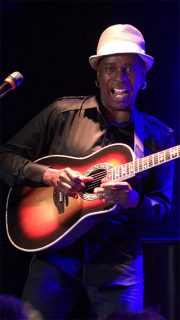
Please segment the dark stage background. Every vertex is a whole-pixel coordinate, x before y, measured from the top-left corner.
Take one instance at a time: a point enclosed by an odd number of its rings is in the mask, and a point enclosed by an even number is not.
[[[0,82],[14,71],[20,71],[24,77],[23,86],[7,94],[1,101],[0,113],[1,117],[1,144],[20,129],[24,124],[45,107],[58,97],[69,95],[89,95],[94,94],[96,90],[94,82],[96,75],[89,65],[88,57],[96,52],[97,42],[102,31],[111,24],[122,23],[128,23],[132,24],[141,30],[146,40],[146,52],[155,57],[155,65],[148,75],[148,86],[138,99],[138,105],[140,109],[157,117],[174,129],[176,144],[180,144],[180,75],[180,40],[180,1],[1,1],[0,7],[1,47],[1,63]],[[179,271],[180,208],[179,191],[180,163],[179,159],[175,162],[174,199],[171,214],[166,224],[146,230],[144,235],[145,275],[146,282],[145,293],[145,304],[157,307],[169,320],[179,319],[178,303],[179,299]],[[1,187],[1,292],[20,296],[28,270],[31,254],[20,252],[9,243],[6,234],[4,218],[5,214],[5,204],[8,188],[2,182]]]

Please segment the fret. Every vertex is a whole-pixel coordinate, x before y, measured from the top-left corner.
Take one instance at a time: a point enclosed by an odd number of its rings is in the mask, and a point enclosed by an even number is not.
[[[148,168],[148,157],[144,157],[143,160],[143,168],[144,170]]]
[[[118,166],[118,169],[119,179],[121,179],[121,166]]]
[[[107,178],[107,180],[113,180],[113,169],[109,169],[107,172],[106,176]]]
[[[129,169],[130,175],[133,175],[135,172],[135,165],[133,161],[131,162],[129,162]]]
[[[166,152],[166,161],[170,161],[171,159],[171,154],[169,149],[167,149]]]
[[[164,151],[162,151],[158,153],[158,155],[159,163],[163,163],[165,160],[165,156]]]
[[[141,159],[139,159],[136,161],[135,162],[134,168],[135,166],[134,170],[135,168],[135,173],[139,172],[139,160]]]
[[[113,172],[112,179],[113,180],[115,180],[116,174],[115,175],[116,171],[116,167],[112,169],[112,174]]]
[[[126,164],[126,170],[128,177],[130,173],[129,167],[129,164],[127,162]]]
[[[139,172],[143,170],[143,158],[141,158],[138,160],[139,164]]]
[[[158,154],[154,154],[154,164],[155,166],[159,164],[159,161]]]
[[[161,151],[154,154],[151,154],[143,158],[140,158],[113,168],[107,171],[107,179],[110,180],[116,180],[114,181],[120,180],[124,180],[135,175],[135,174],[148,169],[159,165],[172,160],[178,157],[180,157],[180,145]]]
[[[131,174],[130,169],[130,163],[128,163],[126,164],[127,168],[127,170],[128,178]]]
[[[122,178],[125,178],[127,175],[127,169],[126,164],[122,164],[124,165],[121,165],[122,171],[121,172]]]
[[[127,179],[129,176],[129,172],[130,174],[129,168],[129,164],[127,162],[126,165]]]
[[[174,147],[172,147],[170,152],[171,154],[171,159],[173,159],[177,157],[179,153],[178,152],[178,146]],[[180,149],[180,148],[179,147],[179,149]]]
[[[115,175],[114,173],[115,180],[118,180],[119,178],[119,168],[117,167],[115,167]]]
[[[149,155],[149,168],[153,167],[154,165],[154,159],[153,155]]]

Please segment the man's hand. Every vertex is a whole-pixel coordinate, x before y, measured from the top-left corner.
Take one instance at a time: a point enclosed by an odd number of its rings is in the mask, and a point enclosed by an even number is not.
[[[43,178],[43,182],[47,185],[53,186],[57,188],[58,191],[63,193],[65,195],[76,198],[78,197],[78,192],[82,190],[85,186],[85,183],[93,180],[93,178],[84,176],[79,172],[73,170],[69,168],[66,168],[59,170],[48,168],[45,172]]]
[[[99,199],[101,199],[108,204],[119,204],[123,209],[135,208],[137,207],[140,199],[138,192],[136,190],[132,189],[131,185],[127,182],[111,182],[113,181],[106,182],[108,181],[104,182],[103,181],[102,179],[102,184],[94,190],[95,194],[97,195]]]

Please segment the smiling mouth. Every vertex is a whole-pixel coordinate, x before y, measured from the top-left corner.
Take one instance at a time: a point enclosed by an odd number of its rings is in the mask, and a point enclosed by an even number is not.
[[[125,97],[130,92],[126,89],[117,89],[115,88],[111,90],[113,97],[117,99],[121,99]]]

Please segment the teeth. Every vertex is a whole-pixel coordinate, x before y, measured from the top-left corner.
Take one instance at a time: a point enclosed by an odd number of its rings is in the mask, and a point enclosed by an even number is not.
[[[117,94],[121,94],[126,92],[126,89],[113,89],[113,92]]]
[[[123,99],[128,93],[127,89],[122,89],[114,88],[113,90],[112,88],[112,93],[115,99]]]

